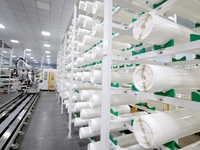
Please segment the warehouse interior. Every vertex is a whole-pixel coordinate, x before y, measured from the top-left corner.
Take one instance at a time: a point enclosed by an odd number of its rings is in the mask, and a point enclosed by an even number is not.
[[[0,150],[7,150],[115,150],[200,150],[200,14],[200,0],[194,0],[60,0],[0,0]]]

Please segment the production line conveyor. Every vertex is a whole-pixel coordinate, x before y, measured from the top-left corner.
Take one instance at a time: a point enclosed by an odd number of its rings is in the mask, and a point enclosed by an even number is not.
[[[8,150],[11,148],[16,148],[20,145],[18,144],[14,144],[16,138],[18,134],[23,134],[23,131],[21,131],[23,125],[27,124],[26,121],[28,117],[30,117],[32,111],[34,106],[39,98],[41,94],[41,91],[40,93],[34,94],[28,94],[22,93],[18,95],[14,98],[10,100],[9,100],[4,103],[0,105],[0,150]]]

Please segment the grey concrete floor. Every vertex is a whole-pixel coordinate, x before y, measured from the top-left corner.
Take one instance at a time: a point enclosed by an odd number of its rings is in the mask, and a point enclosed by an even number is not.
[[[88,139],[82,140],[79,139],[78,132],[79,128],[73,128],[72,133],[72,139],[66,139],[67,135],[68,117],[67,113],[66,113],[62,115],[60,113],[60,104],[57,103],[57,100],[54,92],[42,92],[41,96],[34,112],[30,121],[30,123],[26,130],[25,128],[26,134],[17,138],[19,144],[21,141],[20,147],[17,149],[22,150],[85,150],[87,149],[87,145],[90,141]]]

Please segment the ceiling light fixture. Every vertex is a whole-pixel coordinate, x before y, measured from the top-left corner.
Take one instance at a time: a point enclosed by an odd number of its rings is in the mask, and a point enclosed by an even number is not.
[[[50,55],[46,55],[46,57],[52,57]]]
[[[17,57],[13,55],[12,57]]]
[[[34,59],[34,57],[30,57],[30,59]]]
[[[49,11],[50,5],[47,3],[42,2],[38,1],[36,1],[37,7],[37,8],[42,9],[48,11]]]
[[[19,43],[19,41],[15,40],[9,40],[13,43]]]
[[[49,51],[45,51],[45,53],[49,54],[51,52]]]
[[[5,26],[1,24],[0,23],[0,28],[5,29]]]
[[[44,31],[42,31],[41,34],[45,36],[50,36],[50,32]]]
[[[27,51],[31,51],[31,49],[24,49]]]
[[[50,44],[44,44],[45,47],[50,47]]]
[[[28,53],[26,55],[28,56],[32,55]]]

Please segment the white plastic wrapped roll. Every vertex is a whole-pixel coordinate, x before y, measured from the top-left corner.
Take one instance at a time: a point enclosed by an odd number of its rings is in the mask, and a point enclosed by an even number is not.
[[[193,134],[200,131],[200,120],[199,115],[200,117],[200,112],[191,110],[177,110],[175,111],[163,112],[142,116],[134,120],[133,129],[134,133],[139,144],[146,148],[149,148],[159,146],[163,144],[171,141],[177,139]]]
[[[82,43],[79,43],[77,47],[77,51],[82,52],[84,52],[90,48],[91,47]]]
[[[138,113],[133,113],[133,115],[131,117],[127,118],[122,118],[111,120],[110,121],[111,126],[113,124],[126,123],[131,124],[131,120],[138,118],[140,116],[146,115],[149,113],[144,112],[140,112]],[[88,123],[89,127],[91,133],[100,132],[101,126],[101,118],[93,118],[95,119],[90,119]]]
[[[148,13],[144,13],[146,14],[141,15],[139,19],[136,21],[135,22],[133,29],[133,35],[135,39],[141,42],[145,42],[151,44],[159,45],[163,45],[167,43],[169,40],[174,39],[176,45],[177,44],[188,42],[190,41],[190,34],[198,34],[193,31],[192,30],[185,27],[177,24],[169,20],[163,18],[159,16]]]
[[[83,24],[86,18],[90,18],[88,16],[79,14],[78,18],[78,22],[80,25],[84,25]]]
[[[131,47],[131,44],[127,43],[125,43],[113,41],[112,44],[112,49],[119,50],[121,50],[126,49]]]
[[[118,112],[119,113],[120,111],[120,114],[125,114],[130,112],[131,110],[129,106],[127,105],[121,105],[119,106],[113,106],[112,108],[114,112]]]
[[[86,1],[85,4],[84,11],[88,13],[92,13],[93,11],[94,3],[89,1]]]
[[[90,98],[92,94],[97,94],[101,92],[101,90],[81,90],[79,93],[81,100],[84,101],[89,100],[89,98]]]
[[[89,72],[82,72],[82,81],[90,81],[91,75],[93,73]]]
[[[121,72],[111,72],[111,82],[116,83],[133,83],[133,73]],[[102,71],[100,70],[94,70],[92,71],[91,80],[89,80],[93,83],[101,83],[102,81]]]
[[[85,45],[92,46],[100,42],[101,40],[101,39],[94,37],[86,35],[85,35],[83,39],[83,44]]]
[[[92,28],[92,34],[91,35],[95,37],[102,38],[103,38],[103,30],[104,26],[101,24],[94,24]]]
[[[86,108],[90,108],[90,106],[88,102],[78,102],[74,104],[74,109],[73,107],[72,112],[80,112],[80,110]]]
[[[126,105],[131,104],[146,103],[150,100],[149,99],[141,98],[137,96],[130,95],[124,94],[120,94],[122,95],[116,94],[118,95],[111,95],[110,104],[110,106]],[[100,94],[92,94],[89,100],[89,103],[92,108],[100,107],[101,105],[102,95]]]
[[[80,117],[83,119],[89,119],[96,118],[101,116],[101,112],[99,108],[89,108],[85,109],[81,109],[80,113]]]
[[[75,102],[76,101],[80,102],[81,100],[79,95],[73,95],[72,97],[72,101]]]
[[[113,40],[120,42],[132,44],[137,45],[138,45],[142,42],[136,40],[136,39],[133,38],[135,37],[128,35],[121,35],[117,37]]]
[[[104,4],[102,2],[96,1],[94,4],[93,10],[93,14],[101,17],[104,17]]]
[[[84,10],[85,6],[85,2],[84,1],[80,1],[79,3],[79,7],[77,7],[81,10]]]
[[[92,19],[93,18],[87,18],[84,20],[83,27],[86,29],[92,30],[94,24],[98,24],[102,22],[101,21]]]
[[[88,53],[84,53],[83,56],[84,65],[85,64],[89,64],[94,62],[96,61],[92,58],[92,54]]]
[[[200,80],[199,75],[200,77],[200,71],[184,69],[177,68],[164,66],[148,65],[141,65],[137,67],[136,68],[134,72],[133,79],[135,87],[140,91],[149,91],[154,92],[167,91],[171,89],[182,90],[191,90],[200,89]]]
[[[92,51],[92,58],[96,60],[102,60],[102,47],[95,47]]]
[[[117,145],[121,147],[122,148],[130,146],[137,144],[139,143],[137,142],[135,137],[134,134],[127,134],[129,135],[124,135],[112,138],[115,140],[117,140]],[[89,143],[88,146],[88,150],[101,150],[100,148],[101,142],[99,141],[100,142]],[[110,150],[113,148],[111,147],[110,147]],[[139,148],[138,150],[140,150]]]
[[[75,78],[75,80],[80,81],[82,80],[82,72],[77,72]]]
[[[85,119],[79,118],[75,118],[74,121],[74,127],[83,126],[84,125],[88,125],[88,121],[90,121]]]
[[[73,89],[76,90],[92,90],[97,89],[97,87],[91,86],[92,85],[87,85],[83,83],[76,83],[78,84],[73,84]],[[68,87],[68,89],[69,89],[69,88]],[[98,89],[99,89],[100,88],[98,88]]]
[[[200,141],[196,142],[192,144],[182,148],[181,150],[199,150],[200,148]]]
[[[74,63],[74,66],[79,67],[79,66],[83,66],[84,65],[83,58],[77,57],[77,58]]]
[[[92,32],[90,30],[86,30],[86,29],[79,28],[78,30],[77,37],[78,35],[78,39],[81,43],[82,42],[85,35],[88,35]]]

